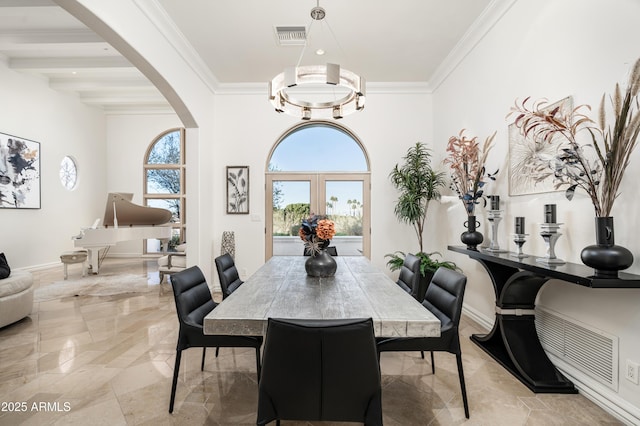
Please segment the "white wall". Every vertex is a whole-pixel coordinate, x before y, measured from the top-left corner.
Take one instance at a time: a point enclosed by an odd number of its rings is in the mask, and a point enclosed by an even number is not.
[[[496,144],[489,158],[488,169],[500,168],[499,180],[488,187],[487,192],[502,195],[505,220],[501,225],[500,246],[514,248],[507,236],[513,228],[513,216],[525,216],[530,237],[524,247],[526,252],[543,255],[545,250],[539,231],[544,203],[558,204],[558,221],[564,223],[556,252],[559,257],[579,264],[581,248],[595,242],[593,207],[583,192],[570,202],[559,192],[508,198],[507,156],[508,148],[506,115],[515,99],[547,97],[551,102],[572,95],[576,105],[587,103],[596,109],[603,92],[611,93],[616,82],[626,83],[629,68],[639,56],[640,26],[636,23],[640,13],[640,3],[632,0],[611,0],[606,2],[595,0],[519,0],[515,4],[434,92],[434,132],[442,157],[449,137],[466,128],[468,134],[484,138],[497,130]],[[602,389],[594,389],[621,404],[631,404],[630,410],[640,420],[640,388],[624,379],[624,363],[627,358],[640,362],[640,342],[637,337],[640,326],[640,290],[595,290],[552,280],[544,286],[539,297],[539,304],[620,337],[620,385],[617,395]],[[640,206],[635,186],[640,175],[640,153],[637,149],[633,156],[614,209],[616,241],[640,257],[640,240],[635,236],[640,222],[638,213]],[[465,299],[467,306],[488,322],[492,322],[495,299],[492,286],[486,273],[477,263],[461,255],[454,256],[471,280]],[[449,206],[439,206],[439,216],[449,215],[449,227],[438,234],[440,240],[458,245],[465,214],[459,202]],[[486,237],[490,230],[483,210],[477,214],[483,217],[482,231]],[[640,273],[639,258],[628,272]]]
[[[268,101],[266,93],[252,94],[225,94],[216,96],[216,122],[212,162],[214,173],[214,184],[211,188],[214,208],[211,213],[214,224],[213,243],[213,255],[219,254],[222,231],[235,231],[236,260],[239,270],[251,274],[265,262],[265,180],[264,175],[270,150],[282,134],[299,121],[295,118],[275,113]],[[371,242],[372,252],[371,259],[379,268],[385,268],[384,254],[398,250],[417,251],[417,240],[410,226],[399,225],[393,213],[393,205],[397,196],[387,177],[395,164],[402,161],[407,149],[419,140],[431,146],[432,109],[430,95],[424,94],[397,94],[368,93],[366,107],[363,112],[346,117],[338,122],[349,129],[360,138],[369,156],[371,168],[372,237]],[[225,169],[226,165],[248,165],[250,169],[250,215],[226,215],[225,210],[225,196],[226,192]],[[340,153],[319,153],[318,161],[331,161],[331,156]]]
[[[81,227],[91,225],[94,216],[103,209],[103,195],[105,191],[105,125],[102,111],[82,105],[75,97],[49,89],[46,81],[12,71],[0,61],[0,132],[41,142],[41,209],[0,209],[0,252],[4,251],[12,268],[32,267],[60,263],[59,255],[64,251],[73,250],[72,236],[79,233]],[[60,161],[68,154],[77,160],[79,181],[76,189],[72,191],[65,190],[59,180]]]
[[[268,154],[278,138],[292,126],[298,123],[297,119],[275,113],[267,100],[266,93],[216,95],[214,140],[209,141],[211,154],[198,159],[213,178],[198,178],[204,195],[187,193],[188,207],[199,198],[210,197],[210,202],[214,207],[204,215],[213,227],[213,236],[210,242],[212,259],[193,262],[210,269],[213,256],[219,255],[222,232],[230,230],[235,232],[237,266],[245,277],[257,270],[265,261],[265,181],[264,176]],[[399,224],[392,212],[397,195],[387,177],[394,164],[402,161],[407,149],[420,140],[432,147],[430,133],[432,112],[430,94],[372,94],[368,96],[366,109],[361,113],[347,117],[339,122],[361,138],[369,156],[372,172],[372,259],[378,267],[385,268],[384,254],[397,250],[417,251],[417,241],[411,227]],[[149,143],[162,131],[181,124],[176,115],[108,115],[107,120],[107,191],[134,192],[134,202],[142,203],[142,161]],[[227,215],[225,206],[227,165],[248,165],[250,169],[250,215]],[[142,251],[141,242],[122,242],[110,249],[110,255],[119,256],[139,255]],[[422,118],[417,119],[402,112],[408,107]],[[186,223],[191,232],[199,232],[198,226]],[[105,202],[101,199],[99,218]],[[187,134],[187,153],[191,145]],[[326,161],[331,161],[331,155],[325,155]],[[218,279],[212,273],[212,282]],[[434,246],[432,250],[444,250]]]

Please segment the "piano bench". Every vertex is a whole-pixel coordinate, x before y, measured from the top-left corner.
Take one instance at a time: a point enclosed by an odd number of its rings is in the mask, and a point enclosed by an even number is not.
[[[66,280],[68,277],[68,272],[67,270],[68,264],[82,263],[82,277],[86,276],[86,263],[88,255],[87,250],[76,250],[78,251],[65,252],[59,256],[64,266],[64,279]]]

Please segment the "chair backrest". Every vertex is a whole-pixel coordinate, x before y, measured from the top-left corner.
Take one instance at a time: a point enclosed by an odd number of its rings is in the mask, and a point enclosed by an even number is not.
[[[435,273],[427,289],[424,301],[421,303],[434,314],[441,322],[441,333],[450,329],[458,327],[460,320],[465,289],[467,280],[466,276],[456,271],[446,268],[440,267]]]
[[[182,271],[173,274],[171,280],[176,306],[177,313],[181,327],[193,327],[202,329],[204,317],[214,309],[217,305],[212,298],[211,292],[204,276],[200,268],[195,265]]]
[[[215,262],[218,275],[222,290],[223,300],[237,289],[243,282],[240,278],[233,258],[227,252],[219,257],[215,258]]]
[[[405,257],[404,262],[401,268],[399,277],[397,283],[403,290],[415,297],[420,283],[420,267],[421,259],[412,254],[407,254]]]
[[[329,255],[334,256],[338,256],[337,250],[337,246],[327,246],[326,251]],[[305,247],[304,246],[303,255],[306,256],[311,256],[312,252],[312,249]]]
[[[377,356],[372,319],[330,320],[287,320],[269,318],[264,348],[262,374],[259,385],[258,424],[265,424],[275,419],[321,421],[351,421],[369,424],[382,424],[380,371]]]

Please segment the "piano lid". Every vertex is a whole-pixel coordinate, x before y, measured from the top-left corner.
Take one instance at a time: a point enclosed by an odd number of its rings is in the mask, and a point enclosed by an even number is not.
[[[117,220],[118,226],[130,226],[159,225],[169,223],[172,217],[171,211],[161,208],[142,206],[132,203],[133,194],[129,193],[109,193],[106,205],[103,224],[105,227],[110,226],[114,226],[114,210]]]

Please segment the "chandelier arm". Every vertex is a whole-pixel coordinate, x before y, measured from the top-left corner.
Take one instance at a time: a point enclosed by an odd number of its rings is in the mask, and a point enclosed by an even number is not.
[[[340,53],[343,57],[347,57],[342,46],[335,35],[331,26],[328,21],[326,17],[322,20],[326,23],[326,26],[328,29],[334,41],[338,47]]]

